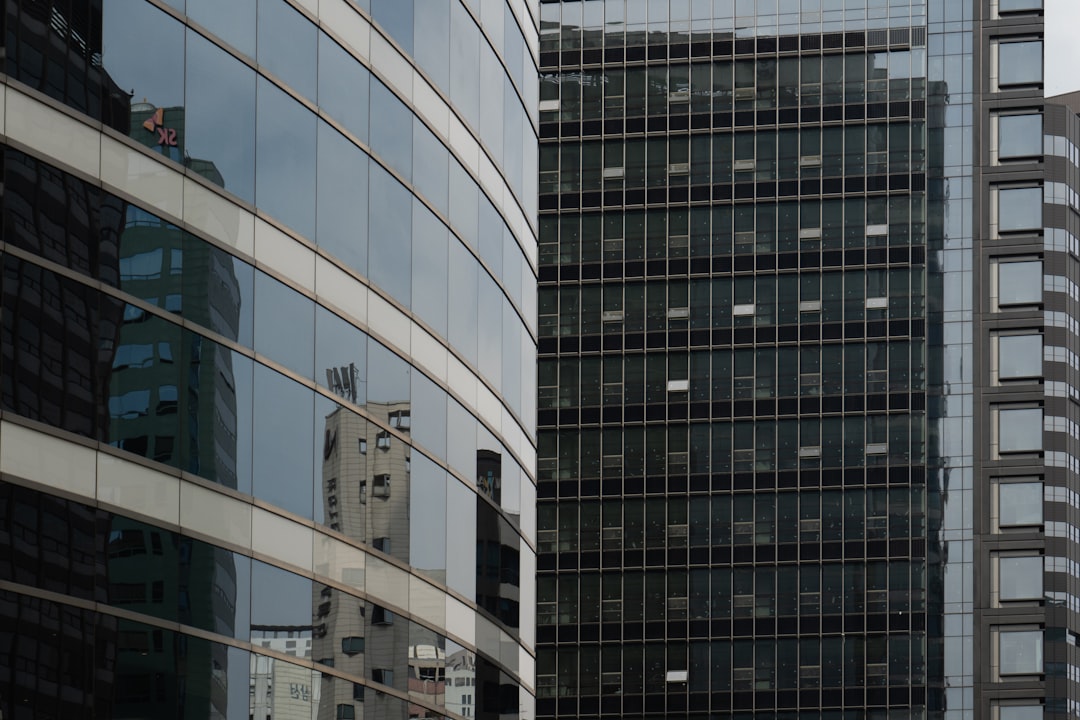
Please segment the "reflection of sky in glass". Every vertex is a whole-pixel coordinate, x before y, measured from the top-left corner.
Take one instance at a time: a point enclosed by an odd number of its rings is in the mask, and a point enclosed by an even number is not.
[[[157,107],[178,107],[184,105],[184,28],[148,2],[139,3],[110,1],[103,4],[103,66],[111,78],[124,92],[133,92],[133,102],[148,102]]]

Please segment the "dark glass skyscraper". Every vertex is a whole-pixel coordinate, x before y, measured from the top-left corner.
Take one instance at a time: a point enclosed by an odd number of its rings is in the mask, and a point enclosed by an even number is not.
[[[559,717],[1010,720],[1074,716],[1080,703],[1076,646],[1080,465],[1077,118],[1074,109],[1042,100],[1042,1],[1036,0],[586,0],[541,3],[538,716]]]
[[[530,719],[534,716],[536,166],[537,8],[523,0],[9,0],[0,14],[0,719],[336,720],[429,718]]]

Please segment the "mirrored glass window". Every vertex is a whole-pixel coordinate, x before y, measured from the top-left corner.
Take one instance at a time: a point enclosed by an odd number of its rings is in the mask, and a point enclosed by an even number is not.
[[[372,163],[370,167],[370,202],[369,235],[370,239],[369,260],[370,277],[373,282],[407,307],[411,301],[412,230],[411,226],[413,197],[409,191],[379,165]]]
[[[448,265],[448,243],[451,239],[448,229],[428,208],[419,203],[413,203],[412,309],[422,320],[430,325],[445,338],[447,334],[447,305],[449,276]]]
[[[1041,408],[1013,408],[1001,407],[999,411],[998,425],[999,437],[999,452],[1034,452],[1042,449],[1043,418],[1043,412]]]
[[[1031,335],[1003,335],[998,337],[998,370],[999,378],[1003,380],[1030,378],[1042,376],[1043,345],[1042,336],[1037,334]]]
[[[1013,305],[1023,305],[1036,304],[1042,302],[1042,262],[1038,260],[1028,260],[1015,262],[1001,262],[998,266],[998,302],[1000,306]]]
[[[318,83],[318,100],[320,108],[365,143],[368,137],[368,104],[370,73],[356,59],[326,35],[319,33]]]
[[[447,486],[456,483],[443,469],[419,453],[413,452],[412,459],[411,488],[409,515],[409,564],[434,578],[445,577],[447,548],[456,553],[461,550],[461,545],[447,545]]]
[[[256,143],[258,156],[256,186],[256,204],[273,216],[308,238],[315,238],[316,141],[317,119],[315,115],[267,80],[260,78],[258,88],[258,117]]]
[[[313,395],[311,390],[256,362],[254,379],[253,444],[253,494],[275,505],[308,518],[312,518],[313,489],[314,425]],[[323,433],[320,426],[318,433],[321,439]]]
[[[327,124],[319,121],[317,173],[318,179],[316,237],[319,244],[350,267],[363,274],[367,274],[368,238],[368,186],[369,158],[363,151]]]
[[[1037,187],[1029,188],[999,188],[998,193],[998,221],[999,231],[1005,232],[1010,231],[1035,230],[1042,229],[1042,214],[1043,196],[1042,189]]]
[[[248,202],[254,202],[255,146],[251,141],[255,131],[256,101],[256,73],[190,29],[187,35],[187,48],[185,126],[185,149],[193,168],[199,168],[202,175]],[[207,0],[208,4],[217,7],[221,4],[214,0]],[[236,3],[237,8],[245,3]]]
[[[998,558],[999,568],[999,597],[1001,601],[1036,600],[1042,598],[1043,578],[1043,560],[1040,555],[1030,557],[1002,557]]]
[[[1002,482],[998,487],[999,511],[999,525],[1003,527],[1034,526],[1043,524],[1043,484],[1039,482],[1016,482],[1006,483]]]
[[[316,100],[316,69],[318,29],[284,0],[259,0],[258,15],[258,63],[301,94],[312,100]]]
[[[256,56],[256,0],[240,0],[224,3],[214,0],[187,0],[187,15],[207,29],[241,52],[251,57]]]
[[[255,350],[307,378],[314,377],[314,302],[262,272],[256,272],[255,289]]]
[[[1009,706],[1001,706],[999,709],[998,720],[1042,720],[1043,716],[1043,707],[1040,705]]]
[[[1034,10],[1039,10],[1043,8],[1043,0],[999,0],[998,8],[1000,12],[1014,12]],[[1004,712],[1001,720],[1005,720]]]
[[[998,153],[1000,158],[1005,159],[1037,156],[1042,154],[1043,150],[1042,136],[1043,130],[1041,113],[1027,115],[1003,115],[998,118]]]
[[[1043,634],[1041,630],[1030,630],[1026,631],[1000,631],[999,636],[999,667],[1001,675],[1028,674],[1038,674],[1043,672]]]
[[[999,82],[1000,86],[1038,84],[1042,82],[1043,76],[1042,64],[1043,60],[1042,42],[1037,40],[1018,42],[999,42]]]

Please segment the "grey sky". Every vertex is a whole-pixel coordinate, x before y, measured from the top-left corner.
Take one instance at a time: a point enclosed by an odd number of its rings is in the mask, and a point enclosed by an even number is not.
[[[1045,22],[1045,62],[1046,72],[1045,91],[1047,96],[1080,90],[1080,28],[1080,3],[1076,0],[1046,0]]]

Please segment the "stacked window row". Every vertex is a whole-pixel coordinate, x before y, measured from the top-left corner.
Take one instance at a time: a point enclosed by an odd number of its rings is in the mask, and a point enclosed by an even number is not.
[[[571,697],[580,696],[718,692],[919,685],[927,679],[927,638],[920,633],[907,634],[765,640],[625,644],[620,646],[567,648],[544,654],[538,668],[537,697]],[[787,706],[798,706],[797,696],[792,696]],[[678,673],[679,681],[670,680],[673,671]],[[824,704],[841,705],[840,698]],[[815,693],[813,705],[820,703]]]
[[[540,552],[584,552],[604,550],[760,545],[894,539],[924,537],[926,513],[922,488],[870,488],[860,489],[744,494],[717,494],[707,498],[627,498],[616,500],[582,500],[576,503],[542,503],[538,508],[538,548]],[[849,601],[858,602],[860,598],[852,596]]]
[[[143,127],[143,114],[132,111],[130,126],[119,129],[178,161],[201,170],[203,174],[318,243],[409,307],[408,261],[411,235],[420,235],[441,225],[437,217],[409,195],[409,191],[350,140],[269,81],[193,31],[146,3],[139,3],[113,22],[107,17],[105,63],[116,78],[163,110],[162,125],[177,131],[174,144],[162,144]],[[410,110],[346,51],[316,29],[282,0],[275,0],[271,5],[283,14],[280,33],[289,40],[309,34],[312,54],[318,44],[319,73],[312,64],[308,80],[293,79],[299,92],[318,85],[320,106],[360,142],[369,142],[376,153],[407,182],[415,181],[412,189],[431,203],[473,253],[480,258],[526,317],[530,316],[525,298],[532,296],[529,265],[508,228],[472,178]],[[140,54],[143,42],[154,43],[162,57],[150,73]],[[292,63],[280,68],[268,66],[288,81]],[[436,315],[430,322],[438,329],[446,328]],[[420,214],[415,229],[408,219]]]
[[[849,468],[870,465],[920,465],[926,462],[925,417],[919,413],[882,415],[812,418],[771,421],[714,422],[702,424],[571,430],[541,434],[538,452],[538,480],[655,476],[736,472],[768,472],[809,468]]]
[[[923,269],[885,268],[821,273],[740,275],[733,278],[698,279],[665,282],[546,286],[539,288],[539,333],[541,337],[571,336],[654,330],[762,326],[908,318],[921,318],[925,311],[925,275]]]
[[[616,141],[549,144],[540,146],[540,193],[571,193],[603,190],[771,180],[784,180],[916,172],[925,172],[925,124],[917,121],[784,130],[634,139]]]
[[[561,360],[542,358],[539,364],[540,409],[684,402],[739,400],[785,397],[919,392],[926,387],[922,341],[888,343],[840,344],[720,351],[680,352],[598,357],[591,356]],[[1041,374],[1041,338],[1036,335],[1003,335],[1004,349],[1017,355],[1002,358],[1001,379],[1010,379]]]
[[[691,39],[709,39],[711,31],[729,39],[736,30],[749,36],[765,36],[900,27],[925,25],[927,4],[921,0],[894,0],[887,5],[865,1],[843,3],[838,0],[790,0],[757,4],[748,0],[674,0],[662,3],[648,0],[621,0],[593,3],[583,0],[547,0],[541,7],[541,51],[643,44],[665,45]],[[1030,6],[1042,0],[1005,0],[1001,6],[1017,2]]]
[[[784,202],[706,206],[604,213],[541,215],[539,257],[541,266],[609,261],[720,256],[739,254],[864,248],[923,244],[925,233],[924,213],[925,199],[923,195],[890,195]]]
[[[460,406],[395,355],[313,301],[226,252],[137,207],[18,151],[5,151],[3,211],[7,243],[96,279],[176,316],[183,317],[245,347],[249,347],[300,375],[336,392],[338,387],[326,371],[349,365],[360,383],[371,373],[367,399],[409,403],[411,374],[425,400],[434,393],[439,399],[414,426],[433,451],[445,458],[444,408],[448,402],[455,420],[451,425],[465,431],[481,426]],[[518,412],[535,406],[534,384],[521,358],[532,356],[532,341],[519,316],[472,255],[414,198],[411,206],[419,223],[431,226],[412,235],[413,244],[386,246],[386,253],[407,253],[393,262],[405,266],[399,269],[417,312],[441,318],[448,337],[477,362],[482,372],[504,389],[507,403]],[[144,311],[132,307],[129,323],[148,318]],[[180,330],[159,319],[164,332],[174,334]],[[474,460],[461,467],[466,477],[471,477]],[[364,395],[353,390],[352,401],[365,402]],[[448,266],[457,282],[449,288]],[[425,429],[431,421],[438,423],[429,434]],[[53,201],[63,199],[62,211]],[[515,464],[512,476],[522,474]]]
[[[406,561],[468,597],[485,601],[503,591],[498,579],[506,568],[517,585],[517,554],[528,549],[517,533],[532,534],[531,523],[520,520],[523,505],[531,508],[534,486],[495,438],[444,392],[372,339],[354,349],[367,355],[367,363],[346,364],[347,381],[368,391],[351,400],[368,414],[364,416],[238,352],[131,305],[6,254],[3,285],[5,315],[2,371],[5,409],[187,471],[260,498]],[[496,589],[493,594],[482,579],[492,569],[448,548],[480,532],[494,533]],[[410,447],[413,436],[444,453],[451,447],[450,465],[471,484],[466,485]],[[331,339],[359,332],[320,308],[318,324]],[[508,606],[492,602],[491,611],[510,627],[518,626],[516,598]],[[379,380],[366,383],[357,365]],[[112,346],[111,358],[94,349]]]
[[[36,664],[32,675],[12,666],[1,681],[4,714],[39,713],[95,695],[119,714],[160,710],[159,717],[174,717],[172,707],[201,707],[202,714],[225,718],[245,718],[275,704],[313,710],[329,706],[330,717],[340,718],[341,705],[354,706],[358,718],[368,704],[397,706],[408,692],[410,717],[440,717],[439,707],[461,712],[453,686],[457,683],[494,695],[482,704],[496,704],[503,693],[518,693],[516,655],[500,658],[510,672],[473,651],[370,600],[172,531],[5,483],[0,486],[0,516],[6,519],[0,573],[5,581],[44,588],[101,604],[103,613],[76,635],[78,610],[10,592],[3,596],[4,616],[21,627],[6,658]],[[306,667],[267,657],[111,614],[110,608],[186,626],[297,657]],[[176,677],[165,677],[149,669],[173,664],[175,653],[188,659],[175,665]],[[95,682],[91,667],[110,669]],[[70,711],[65,717],[83,717],[83,712]],[[275,693],[274,681],[285,685]],[[383,695],[390,689],[401,697]]]
[[[540,82],[542,121],[658,116],[827,105],[874,103],[920,99],[926,95],[926,49],[918,48],[903,51],[793,56],[739,60],[716,60],[704,63],[587,69],[578,73],[544,74]]]

